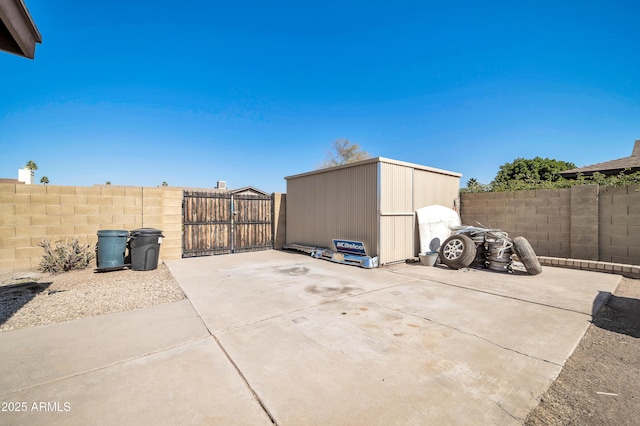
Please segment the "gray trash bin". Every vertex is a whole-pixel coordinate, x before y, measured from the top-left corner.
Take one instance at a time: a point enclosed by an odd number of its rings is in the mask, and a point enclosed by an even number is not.
[[[101,230],[97,232],[98,238],[98,245],[96,262],[98,269],[104,269],[120,267],[124,267],[125,251],[127,244],[127,238],[129,235],[129,231],[125,230]]]
[[[140,228],[131,231],[128,245],[132,270],[141,271],[152,270],[157,269],[159,256],[160,246],[163,236],[161,230],[150,228]]]

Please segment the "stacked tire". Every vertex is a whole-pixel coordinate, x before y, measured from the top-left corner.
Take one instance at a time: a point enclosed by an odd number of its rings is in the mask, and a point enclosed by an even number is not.
[[[455,234],[446,239],[441,246],[440,251],[440,259],[444,264],[453,269],[460,269],[470,266],[476,258],[477,252],[476,246],[473,240],[465,234]]]
[[[488,249],[486,253],[486,267],[491,270],[501,272],[512,272],[511,265],[512,260],[511,257],[513,253],[512,248],[512,244],[506,240],[496,240],[487,242]]]
[[[524,266],[528,274],[533,275],[539,275],[542,271],[542,267],[533,249],[528,241],[523,237],[515,237],[513,240],[513,248],[519,260]]]
[[[511,244],[504,240],[489,241],[485,244],[474,240],[465,234],[454,234],[444,241],[440,249],[440,258],[442,263],[453,269],[465,268],[473,265],[484,266],[491,270],[503,272],[511,272],[512,256],[514,252],[518,259],[524,266],[529,275],[536,275],[542,273],[542,267],[530,243],[523,237],[516,237]]]

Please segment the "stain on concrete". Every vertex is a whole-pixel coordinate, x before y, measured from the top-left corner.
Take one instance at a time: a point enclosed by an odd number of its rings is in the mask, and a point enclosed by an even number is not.
[[[346,286],[342,287],[332,286],[327,287],[314,285],[310,285],[305,288],[305,291],[315,294],[319,294],[328,297],[334,297],[340,295],[346,294],[350,294],[355,292],[362,291],[362,289],[358,287],[354,287]]]
[[[295,276],[300,276],[308,274],[309,270],[309,268],[302,266],[293,266],[295,267],[287,268],[281,268],[277,270],[280,273],[284,275]]]

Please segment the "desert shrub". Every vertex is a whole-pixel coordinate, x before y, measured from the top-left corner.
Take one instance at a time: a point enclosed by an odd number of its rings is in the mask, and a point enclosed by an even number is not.
[[[89,244],[83,244],[79,243],[78,238],[63,240],[56,241],[53,248],[49,240],[43,239],[38,245],[43,248],[44,253],[39,266],[39,271],[54,273],[54,274],[78,269],[85,269],[95,258],[95,249]]]

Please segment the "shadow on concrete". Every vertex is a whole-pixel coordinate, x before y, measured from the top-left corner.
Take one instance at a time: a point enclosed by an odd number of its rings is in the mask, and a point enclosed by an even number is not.
[[[640,338],[640,299],[615,296],[607,292],[600,292],[594,303],[594,312],[592,322],[597,327],[636,338]],[[606,304],[600,310],[595,306],[601,296],[606,300],[604,295],[608,295],[609,298]]]
[[[0,304],[4,305],[0,312],[0,325],[3,324],[30,301],[43,291],[48,289],[52,282],[47,282],[28,281],[19,283],[0,286]]]

